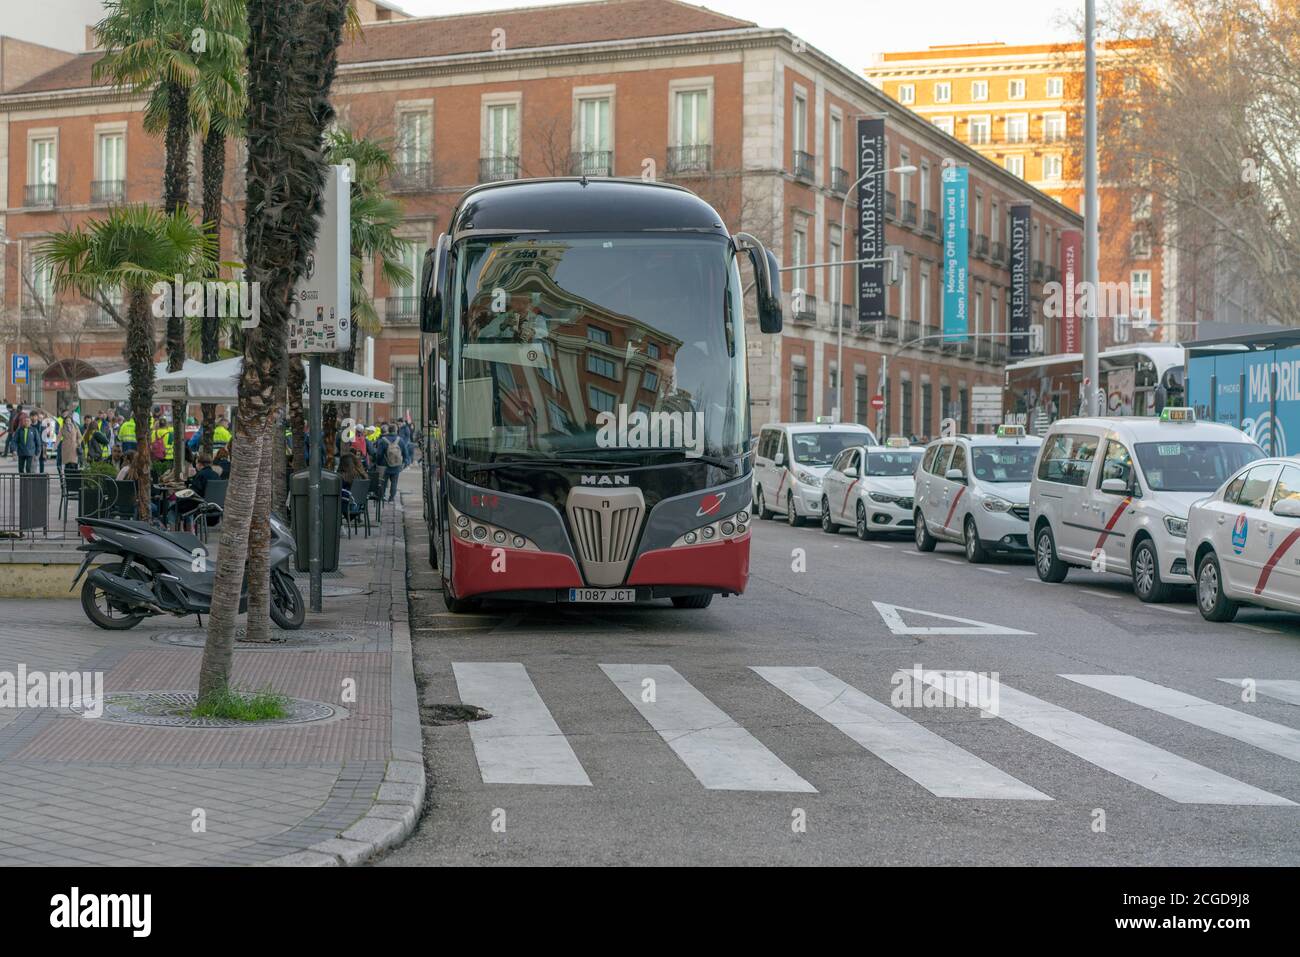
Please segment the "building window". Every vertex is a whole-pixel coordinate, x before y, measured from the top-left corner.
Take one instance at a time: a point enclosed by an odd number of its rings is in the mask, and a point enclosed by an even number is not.
[[[711,144],[710,133],[709,96],[707,89],[678,91],[675,96],[676,112],[675,137],[677,146],[706,146]]]
[[[900,103],[907,105],[914,103],[915,97],[915,89],[914,84],[901,84],[898,88],[898,99]]]
[[[595,412],[614,412],[617,401],[617,395],[588,384],[588,393],[589,405]]]
[[[1008,99],[1024,99],[1025,95],[1025,79],[1010,79],[1008,82]]]
[[[1020,178],[1024,178],[1024,156],[1017,154],[1007,156],[1004,161],[1004,167],[1007,171]]]
[[[53,205],[56,199],[58,175],[57,164],[57,142],[52,136],[29,140],[28,175],[28,183],[26,193],[26,205]]]
[[[484,152],[481,164],[480,180],[491,181],[517,178],[519,174],[519,107],[517,102],[488,104],[485,113],[486,127],[484,142]]]
[[[969,411],[968,394],[967,388],[963,386],[958,389],[958,431],[961,433],[969,433],[969,420],[968,415]]]
[[[1131,218],[1135,221],[1145,221],[1151,219],[1152,203],[1152,195],[1148,193],[1133,196],[1131,202]]]
[[[859,424],[867,425],[870,408],[870,398],[868,376],[864,373],[857,373],[854,379],[854,397],[855,419]]]
[[[900,432],[906,436],[911,436],[913,431],[912,387],[911,380],[903,379],[900,383]]]
[[[419,368],[412,366],[397,366],[392,369],[394,384],[394,401],[390,411],[396,417],[403,417],[408,410],[414,418],[421,414],[421,377]]]
[[[1046,80],[1046,96],[1050,98],[1059,98],[1063,96],[1063,77],[1048,77]]]
[[[951,101],[951,83],[947,81],[935,82],[934,89],[934,102],[939,103],[947,103]]]
[[[988,98],[988,82],[985,80],[977,80],[971,82],[971,101],[986,101]]]
[[[1127,94],[1133,94],[1139,92],[1141,87],[1140,76],[1133,74],[1127,74],[1123,80],[1123,91]]]
[[[1130,241],[1130,251],[1133,258],[1143,259],[1151,257],[1151,243],[1149,234],[1144,231],[1137,231],[1132,234]]]
[[[922,263],[920,270],[920,282],[918,304],[918,320],[923,326],[930,325],[930,296],[931,268],[929,263]]]
[[[42,311],[54,305],[55,299],[54,267],[51,263],[33,261],[30,269],[32,304]]]
[[[550,421],[549,426],[551,430],[571,434],[573,430],[572,422],[567,412],[556,401],[548,399],[546,403]]]
[[[125,132],[100,133],[96,139],[96,173],[92,188],[92,202],[121,202],[124,198],[124,190],[126,174],[125,157]]]
[[[618,368],[615,362],[599,355],[588,353],[587,358],[587,371],[605,378],[613,380],[618,378]]]
[[[905,323],[911,318],[910,307],[911,263],[911,254],[903,253],[902,260],[901,277],[899,287],[899,317]]]
[[[949,135],[954,135],[954,119],[950,116],[938,117],[933,118],[932,122],[934,126],[943,132]]]
[[[1132,310],[1148,308],[1151,302],[1152,288],[1152,275],[1150,270],[1135,270],[1130,273],[1130,297]]]
[[[920,424],[922,436],[927,438],[932,434],[933,398],[932,384],[924,381],[921,385],[921,420]]]
[[[1062,179],[1063,173],[1063,167],[1062,156],[1059,154],[1046,154],[1043,160],[1043,179],[1051,181],[1058,181]]]
[[[990,140],[990,119],[987,115],[979,117],[971,117],[969,121],[969,142],[973,145],[987,145]]]
[[[807,260],[806,255],[807,247],[806,234],[802,228],[795,228],[792,237],[791,260],[790,265],[796,267],[791,271],[792,289],[796,292],[807,292],[804,282],[806,277],[802,267]]]
[[[649,358],[653,360],[658,360],[660,356],[660,349],[658,344],[652,342],[646,343],[646,353]]]
[[[604,345],[611,345],[612,341],[612,335],[608,330],[595,326],[588,325],[587,330],[587,337],[589,341]]]
[[[1062,142],[1066,136],[1066,118],[1064,113],[1050,113],[1044,115],[1044,142]]]
[[[800,365],[792,365],[791,370],[791,420],[797,422],[808,420],[807,369]]]
[[[641,389],[653,392],[658,389],[659,381],[658,373],[651,371],[646,371],[643,375]]]
[[[831,166],[837,167],[844,162],[843,137],[843,119],[838,115],[833,113],[830,118],[829,154]]]
[[[841,312],[840,306],[843,302],[842,293],[843,266],[832,266],[829,271],[830,287],[828,291],[832,309],[837,313]],[[842,261],[842,239],[840,228],[836,225],[830,225],[828,243],[829,247],[828,260],[833,263]],[[833,315],[832,319],[835,323],[840,321],[840,315]]]
[[[1028,114],[1011,114],[1006,117],[1006,139],[1008,143],[1023,143],[1027,141],[1028,135]]]
[[[431,152],[430,128],[429,115],[426,110],[402,112],[399,116],[399,126],[396,161],[401,166],[408,166],[428,162]]]

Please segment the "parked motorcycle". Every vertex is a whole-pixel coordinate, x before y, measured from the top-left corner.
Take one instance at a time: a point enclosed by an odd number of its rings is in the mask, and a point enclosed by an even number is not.
[[[73,590],[96,556],[107,554],[118,556],[120,561],[101,565],[88,574],[81,590],[81,604],[87,616],[95,625],[108,630],[129,630],[145,618],[165,614],[182,617],[209,613],[215,570],[202,541],[192,533],[168,531],[140,521],[82,517],[78,528],[85,542],[77,548],[87,554],[69,590]],[[273,513],[270,520],[271,618],[280,629],[297,630],[305,619],[305,602],[287,567],[296,547],[288,527]],[[199,522],[221,513],[221,506],[204,502],[192,512]],[[240,597],[240,612],[247,609],[247,578]]]

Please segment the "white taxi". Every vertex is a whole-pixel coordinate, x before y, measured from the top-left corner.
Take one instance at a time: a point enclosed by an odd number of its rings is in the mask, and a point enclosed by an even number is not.
[[[1165,407],[1160,417],[1083,417],[1056,420],[1045,437],[1030,491],[1030,521],[1033,532],[1037,575],[1045,582],[1063,582],[1071,566],[1087,566],[1098,572],[1114,572],[1132,577],[1135,594],[1144,602],[1162,602],[1171,596],[1173,586],[1193,584],[1185,549],[1188,511],[1193,503],[1220,488],[1238,469],[1263,457],[1261,449],[1241,431],[1228,425],[1197,421],[1191,408]]]
[[[978,564],[995,552],[1029,554],[1029,484],[1042,440],[1026,434],[1023,425],[1002,425],[991,435],[960,435],[939,440],[928,446],[916,477],[914,542],[919,551],[932,551],[939,540],[962,544],[968,561]]]
[[[858,446],[844,450],[834,461],[822,481],[821,525],[824,532],[835,534],[844,526],[854,527],[860,539],[867,540],[879,533],[912,532],[915,473],[924,453],[924,448],[910,445],[906,438],[890,437],[883,446]]]
[[[847,448],[877,444],[874,434],[865,426],[854,423],[837,423],[820,419],[816,422],[792,423],[771,423],[763,426],[756,441],[753,474],[754,513],[765,520],[783,512],[789,525],[795,526],[804,524],[805,519],[819,515],[822,492],[822,479],[838,455]]]
[[[1216,493],[1193,504],[1188,515],[1186,550],[1187,565],[1196,572],[1197,606],[1205,619],[1216,622],[1232,621],[1241,603],[1300,613],[1300,457],[1261,459],[1240,470]]]

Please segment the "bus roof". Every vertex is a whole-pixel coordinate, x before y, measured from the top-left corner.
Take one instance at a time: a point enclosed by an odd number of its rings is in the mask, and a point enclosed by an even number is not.
[[[1161,375],[1170,366],[1185,364],[1184,346],[1161,343],[1151,343],[1138,345],[1115,346],[1099,352],[1099,360],[1119,360],[1131,355],[1141,355],[1152,361]],[[1009,373],[1048,366],[1083,363],[1083,356],[1079,353],[1064,353],[1055,355],[1035,357],[1008,364],[1004,369]]]
[[[519,180],[485,184],[472,188],[463,195],[452,216],[451,233],[454,240],[480,232],[542,232],[546,233],[672,231],[701,232],[725,237],[729,235],[717,211],[693,193],[679,186],[637,179],[566,177]]]

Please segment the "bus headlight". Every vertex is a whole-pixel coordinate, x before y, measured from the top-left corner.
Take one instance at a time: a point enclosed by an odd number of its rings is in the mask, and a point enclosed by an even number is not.
[[[1188,525],[1187,519],[1173,516],[1164,516],[1164,523],[1167,530],[1171,536],[1182,538],[1186,538]]]
[[[687,532],[673,542],[672,547],[705,543],[716,543],[739,539],[748,534],[750,513],[745,509],[731,515]]]
[[[1013,503],[994,496],[989,496],[983,499],[983,506],[985,510],[997,513],[1004,513],[1008,511],[1013,507]]]
[[[464,514],[449,506],[449,515],[456,537],[473,543],[503,548],[510,547],[515,549],[539,551],[537,545],[522,535],[507,529],[496,526]]]

